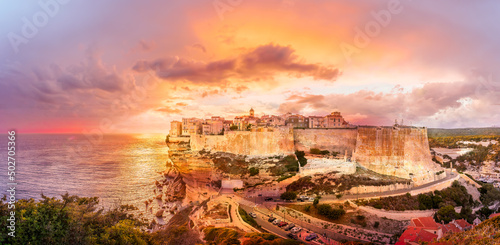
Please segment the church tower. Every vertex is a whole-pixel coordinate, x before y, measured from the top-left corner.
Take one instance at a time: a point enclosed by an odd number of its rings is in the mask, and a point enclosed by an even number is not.
[[[252,107],[250,110],[250,117],[254,117],[254,110]]]

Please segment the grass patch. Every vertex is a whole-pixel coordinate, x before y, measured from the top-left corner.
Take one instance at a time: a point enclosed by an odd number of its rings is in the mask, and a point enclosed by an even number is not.
[[[255,228],[260,229],[261,227],[262,226],[258,225],[254,218],[249,215],[245,210],[240,207],[239,206],[238,211],[239,213],[244,222],[248,223],[250,225]]]

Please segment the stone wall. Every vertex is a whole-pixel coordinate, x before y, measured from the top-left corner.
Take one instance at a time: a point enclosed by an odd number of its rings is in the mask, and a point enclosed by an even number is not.
[[[377,173],[411,179],[418,185],[435,180],[435,173],[442,168],[432,161],[429,148],[426,128],[412,127],[379,127],[361,126],[356,128],[322,129],[308,129],[276,128],[268,132],[230,131],[223,135],[192,135],[190,139],[191,150],[198,151],[202,150],[226,152],[244,155],[257,156],[293,154],[295,150],[309,152],[313,148],[338,152],[343,155],[346,151],[348,157],[352,157],[352,161]]]
[[[417,182],[429,182],[433,176],[435,171],[439,171],[440,167],[432,161],[429,148],[426,128],[408,127],[358,127],[355,153],[352,159],[361,165],[378,173],[406,178],[413,178]]]
[[[302,151],[309,152],[311,148],[317,148],[323,150],[328,150],[331,152],[338,152],[344,155],[346,150],[349,157],[351,155],[356,146],[357,128],[340,128],[338,129],[294,129],[295,149]]]
[[[191,150],[198,151],[202,150],[226,152],[236,154],[255,156],[285,154],[294,154],[294,149],[293,128],[282,128],[276,128],[269,132],[232,131],[227,132],[223,135],[192,135],[190,143]]]

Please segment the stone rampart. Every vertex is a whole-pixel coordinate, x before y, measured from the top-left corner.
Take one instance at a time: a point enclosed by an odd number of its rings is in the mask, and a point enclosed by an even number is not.
[[[293,133],[295,142],[295,149],[301,151],[309,152],[311,148],[317,148],[323,150],[328,150],[331,152],[338,152],[341,154],[345,154],[346,150],[348,156],[351,156],[353,151],[356,147],[357,129],[355,128],[340,128],[336,129],[294,129]]]
[[[355,151],[353,160],[365,167],[378,173],[406,178],[414,178],[416,182],[428,182],[433,176],[435,171],[439,171],[440,167],[432,161],[429,148],[426,128],[408,127],[358,127],[358,131]]]
[[[225,152],[236,154],[255,156],[285,154],[294,154],[294,149],[293,128],[282,128],[276,128],[269,132],[232,131],[228,132],[223,135],[192,135],[190,143],[191,150],[198,151],[203,150]]]

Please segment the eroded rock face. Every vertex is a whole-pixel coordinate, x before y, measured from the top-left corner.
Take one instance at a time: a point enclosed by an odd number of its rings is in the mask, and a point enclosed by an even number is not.
[[[182,188],[171,188],[170,194],[165,193],[166,197],[168,195],[177,196],[183,194],[182,200],[186,203],[205,200],[215,191],[211,186],[211,184],[214,179],[214,170],[212,160],[203,156],[197,152],[193,152],[189,149],[189,145],[183,145],[181,142],[180,146],[176,147],[172,143],[169,147],[169,160],[167,163],[167,172],[166,176],[170,176],[170,181],[171,185],[178,183],[184,187]]]
[[[357,137],[355,153],[353,159],[361,165],[378,173],[390,175],[405,178],[420,178],[418,181],[426,176],[432,176],[435,171],[439,171],[440,167],[432,161],[429,148],[426,128],[406,127],[359,127]]]

